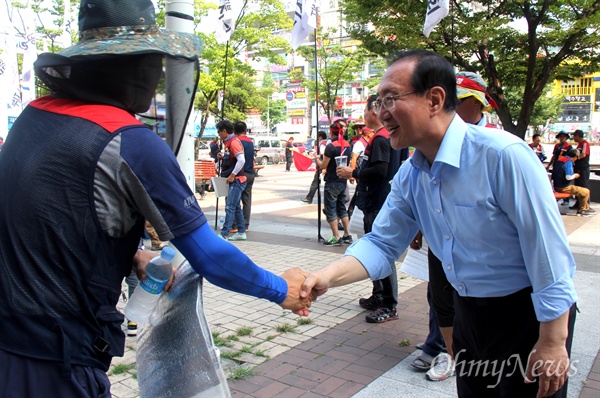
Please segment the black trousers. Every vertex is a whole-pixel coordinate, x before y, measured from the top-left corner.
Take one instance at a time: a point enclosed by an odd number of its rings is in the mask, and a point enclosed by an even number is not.
[[[394,264],[392,267],[392,274],[382,279],[373,281],[372,296],[384,307],[391,309],[396,309],[398,302],[398,284],[397,271]],[[365,234],[371,232],[373,223],[380,210],[374,211],[367,211],[363,213],[364,215],[363,222]]]
[[[440,327],[452,327],[454,323],[454,289],[447,279],[442,263],[429,248],[428,253],[429,285],[429,289],[431,293],[431,300],[437,322]]]
[[[464,398],[497,397],[524,398],[537,396],[538,383],[525,384],[522,369],[526,369],[528,357],[539,336],[539,326],[530,295],[533,289],[527,288],[505,297],[487,298],[478,298],[462,297],[454,293],[455,312],[456,312],[453,335],[453,347],[456,363],[457,389],[459,397]],[[566,346],[570,356],[576,308],[574,303],[569,314],[569,333]],[[553,397],[566,397],[567,382]]]
[[[313,180],[310,186],[308,194],[306,195],[306,199],[311,203],[312,203],[314,196],[317,191],[319,183],[320,175],[321,175],[321,171],[318,167],[315,173]]]
[[[255,179],[255,173],[249,174],[248,172],[246,175],[247,179],[247,183],[245,188],[241,195],[241,199],[244,218],[247,230],[249,228],[250,222],[251,213],[252,197],[252,189]]]

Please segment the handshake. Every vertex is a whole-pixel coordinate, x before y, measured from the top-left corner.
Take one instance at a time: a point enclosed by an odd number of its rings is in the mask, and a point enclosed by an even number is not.
[[[302,316],[308,316],[310,307],[313,301],[316,301],[317,297],[325,292],[328,289],[318,289],[317,282],[318,280],[317,273],[308,274],[299,268],[292,268],[279,275],[286,281],[288,288],[286,300],[279,304],[282,308],[291,310],[296,314]]]

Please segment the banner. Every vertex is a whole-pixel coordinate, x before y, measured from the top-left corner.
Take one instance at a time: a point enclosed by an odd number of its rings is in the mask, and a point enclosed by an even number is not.
[[[427,12],[423,30],[423,34],[428,38],[431,32],[439,22],[449,14],[449,0],[429,0]]]
[[[216,39],[219,44],[224,44],[229,41],[233,32],[235,28],[235,20],[236,16],[233,7],[232,0],[220,0],[218,10],[219,8],[219,15],[215,35]]]
[[[25,36],[24,40],[22,40],[19,46],[23,51],[22,76],[22,86],[21,91],[22,107],[24,107],[35,98],[35,77],[33,65],[35,60],[37,59],[37,53],[35,39],[35,17],[32,10],[26,9],[21,11],[24,26]]]
[[[317,25],[317,9],[316,0],[297,0],[293,28],[291,34],[291,41],[290,45],[293,50],[296,50],[299,46],[311,32],[313,32]]]

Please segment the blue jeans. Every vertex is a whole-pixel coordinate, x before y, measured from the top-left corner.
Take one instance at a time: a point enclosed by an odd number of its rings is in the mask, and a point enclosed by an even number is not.
[[[227,237],[228,237],[235,218],[238,230],[242,233],[246,231],[246,226],[240,200],[241,202],[241,196],[246,186],[246,182],[241,183],[237,177],[229,186],[228,194],[226,200],[226,205],[225,209],[226,215],[223,227],[221,231],[221,235]]]

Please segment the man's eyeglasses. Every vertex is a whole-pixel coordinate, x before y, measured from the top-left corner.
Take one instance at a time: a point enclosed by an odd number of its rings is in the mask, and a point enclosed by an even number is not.
[[[400,93],[401,94],[387,96],[382,99],[379,99],[373,102],[373,109],[375,113],[379,113],[381,111],[382,107],[389,111],[393,110],[395,107],[395,102],[399,99],[410,94],[416,93],[416,91],[410,91],[412,92]]]

